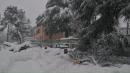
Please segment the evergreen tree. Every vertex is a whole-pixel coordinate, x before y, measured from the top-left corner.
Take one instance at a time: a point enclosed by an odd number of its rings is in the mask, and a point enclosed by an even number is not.
[[[10,38],[13,38],[8,35],[11,35],[16,38],[19,42],[19,43],[23,42],[24,35],[22,34],[26,33],[26,29],[24,28],[28,28],[26,27],[30,25],[27,25],[29,22],[28,18],[27,20],[25,16],[25,11],[21,10],[23,9],[18,9],[17,7],[13,6],[8,6],[5,11],[4,14],[4,18],[2,20],[2,25],[3,25],[8,28],[7,36],[7,40],[8,42]],[[15,33],[13,34],[9,32],[11,32]]]
[[[99,38],[102,33],[108,34],[114,31],[116,31],[115,28],[116,25],[118,25],[118,19],[120,15],[120,12],[129,5],[130,1],[128,0],[72,0],[72,10],[75,11],[75,16],[76,14],[77,21],[81,22],[81,25],[84,27],[81,33],[80,34],[81,37],[80,44],[79,48],[82,50],[86,50],[93,47],[92,46],[91,44],[94,43],[92,42]],[[97,16],[100,16],[99,20],[98,18],[97,20]]]
[[[70,34],[70,29],[69,25],[71,18],[71,12],[68,7],[68,4],[66,0],[52,0],[48,1],[48,2],[46,6],[47,9],[45,15],[46,15],[45,18],[45,28],[46,26],[45,30],[47,33],[48,34],[52,36],[54,34],[61,32],[65,32],[65,36],[68,37]]]

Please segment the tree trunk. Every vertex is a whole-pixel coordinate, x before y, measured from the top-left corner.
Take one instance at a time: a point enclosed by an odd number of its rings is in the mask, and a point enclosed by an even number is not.
[[[23,42],[23,39],[21,34],[17,28],[18,39],[20,44]]]
[[[127,26],[127,31],[126,33],[128,36],[129,32],[129,21],[128,19]]]
[[[9,42],[9,24],[7,24],[7,42]]]
[[[69,31],[67,29],[65,32],[65,37],[69,37]]]
[[[52,35],[49,36],[50,40],[50,46],[51,48],[53,43],[52,40]]]

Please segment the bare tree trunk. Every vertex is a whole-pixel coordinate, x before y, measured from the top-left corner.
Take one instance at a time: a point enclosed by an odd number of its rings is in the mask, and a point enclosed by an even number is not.
[[[44,31],[43,33],[44,30],[42,25],[42,45],[41,45],[43,48],[43,36],[44,38],[43,34],[44,36]]]
[[[9,24],[7,24],[7,42],[9,42]]]
[[[52,40],[52,35],[49,36],[50,42],[50,46],[51,48],[53,43]]]
[[[23,39],[21,34],[17,28],[17,33],[19,37],[18,39],[20,44],[23,42]]]
[[[97,65],[98,64],[94,57],[95,56],[90,56],[90,57],[95,65]]]
[[[42,34],[40,38],[40,46],[42,49],[43,45],[43,31]]]
[[[129,32],[129,21],[128,19],[127,26],[127,33],[126,33],[128,36]]]

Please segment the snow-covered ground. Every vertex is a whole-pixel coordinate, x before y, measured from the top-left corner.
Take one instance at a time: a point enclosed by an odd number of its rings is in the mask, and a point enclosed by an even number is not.
[[[128,65],[124,65],[119,68],[117,67],[103,67],[92,65],[93,64],[87,65],[83,65],[73,64],[68,56],[68,55],[63,54],[63,49],[54,48],[50,48],[46,49],[38,47],[33,47],[35,48],[30,48],[26,50],[24,50],[20,52],[15,53],[7,51],[8,50],[4,50],[0,51],[0,73],[130,73],[130,66]]]

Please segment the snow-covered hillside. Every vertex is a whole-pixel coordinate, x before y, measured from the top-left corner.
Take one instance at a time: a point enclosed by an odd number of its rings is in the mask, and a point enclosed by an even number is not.
[[[68,55],[63,54],[63,49],[54,48],[50,48],[46,49],[38,47],[33,47],[35,48],[30,48],[26,50],[20,51],[22,52],[13,53],[6,50],[4,50],[0,51],[0,73],[130,73],[130,66],[128,65],[124,65],[120,68],[116,67],[103,67],[92,65],[93,64],[87,65],[83,65],[73,64],[70,59]]]

